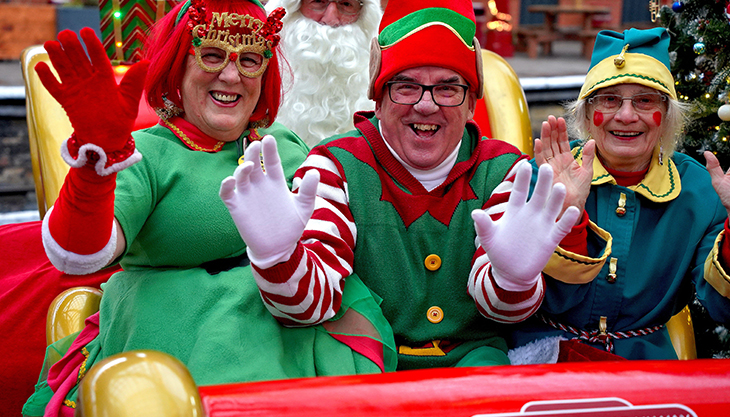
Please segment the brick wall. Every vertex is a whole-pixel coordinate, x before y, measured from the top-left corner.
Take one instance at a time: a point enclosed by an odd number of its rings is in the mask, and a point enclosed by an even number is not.
[[[22,50],[31,45],[41,44],[46,41],[54,39],[56,35],[56,11],[55,6],[48,4],[16,3],[0,3],[0,60],[19,59]]]
[[[587,0],[559,0],[558,4],[563,5],[579,5],[588,6],[607,7],[611,9],[610,20],[605,21],[603,17],[594,17],[594,25],[597,29],[610,28],[617,28],[621,25],[623,1]],[[581,23],[579,17],[574,15],[563,15],[558,17],[558,25],[562,27],[575,26],[580,26]]]

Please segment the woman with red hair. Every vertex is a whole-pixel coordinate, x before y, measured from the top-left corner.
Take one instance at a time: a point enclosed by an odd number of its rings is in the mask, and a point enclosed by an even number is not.
[[[75,132],[62,148],[62,154],[71,167],[57,202],[43,219],[43,243],[48,257],[58,270],[77,275],[89,274],[116,263],[123,267],[105,283],[99,312],[87,320],[85,329],[57,343],[67,354],[51,368],[23,409],[24,415],[73,415],[78,382],[93,364],[119,352],[151,348],[171,354],[187,365],[197,385],[337,374],[377,372],[394,369],[391,331],[371,293],[361,283],[348,281],[348,291],[341,297],[345,313],[367,326],[360,334],[344,333],[338,320],[311,327],[285,328],[265,309],[246,254],[246,246],[218,194],[221,181],[234,171],[246,147],[266,133],[276,137],[283,173],[290,180],[309,150],[292,132],[274,122],[280,101],[280,75],[276,48],[283,8],[267,16],[259,1],[199,0],[178,5],[156,25],[150,37],[146,60],[132,66],[118,86],[114,81],[111,66],[98,39],[89,28],[79,32],[88,50],[88,59],[75,33],[66,30],[45,46],[61,82],[42,64],[35,68],[48,91],[64,106]],[[143,86],[149,102],[160,115],[159,125],[131,133]]]

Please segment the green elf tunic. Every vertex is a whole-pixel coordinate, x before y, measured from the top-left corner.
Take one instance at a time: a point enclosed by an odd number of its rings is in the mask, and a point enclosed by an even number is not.
[[[547,291],[540,313],[556,324],[569,326],[596,335],[603,317],[607,332],[620,337],[610,338],[617,355],[630,359],[677,359],[664,324],[691,300],[694,287],[700,300],[715,320],[730,324],[730,279],[717,259],[727,213],[712,185],[708,171],[691,157],[678,153],[660,165],[657,150],[643,180],[637,186],[621,187],[601,164],[598,158],[594,158],[592,187],[585,208],[589,218],[588,256],[583,256],[558,247],[545,270]],[[512,341],[514,346],[522,346],[531,341],[551,336],[560,336],[570,339],[577,337],[574,332],[554,329],[536,316],[513,328]],[[573,153],[580,164],[582,147],[574,144]],[[608,345],[598,339],[588,343],[603,350]],[[618,333],[638,333],[632,337],[624,338]],[[637,334],[641,331],[652,331],[647,334]]]
[[[320,282],[343,282],[346,290],[351,282],[350,268],[365,284],[382,298],[383,312],[392,325],[398,347],[398,370],[435,367],[509,364],[506,344],[499,324],[483,310],[468,289],[471,271],[477,249],[475,243],[476,234],[471,214],[473,210],[489,207],[493,193],[517,161],[524,157],[516,148],[504,142],[479,137],[477,127],[470,122],[464,130],[456,162],[444,183],[429,192],[395,159],[378,130],[379,122],[370,111],[355,116],[356,130],[330,139],[313,148],[295,178],[302,178],[308,170],[317,169],[321,175],[316,208],[296,251],[288,261],[271,268],[261,269],[254,265],[254,273],[266,280],[277,283],[293,280],[312,280],[298,285],[314,287]],[[517,294],[489,288],[496,296],[501,322],[517,321],[536,310],[542,298],[541,284],[527,294]],[[323,303],[337,298],[322,296]],[[300,305],[296,299],[288,305]]]
[[[363,160],[370,156],[353,151],[342,141],[329,144],[328,148],[341,164],[349,183],[358,185],[349,188],[349,206],[358,229],[355,251],[355,271],[367,285],[383,299],[382,307],[393,328],[399,348],[399,369],[454,366],[472,351],[484,346],[495,348],[495,357],[500,358],[496,351],[505,350],[505,343],[498,331],[498,324],[479,314],[475,301],[466,290],[474,254],[476,233],[471,215],[472,210],[483,208],[495,188],[501,183],[520,154],[496,141],[484,142],[496,145],[494,153],[480,152],[478,158],[473,152],[484,139],[465,129],[454,170],[464,171],[457,176],[451,175],[450,185],[423,194],[402,167],[388,166],[394,176],[387,175],[383,166],[391,160],[383,157],[384,164],[368,164],[370,169],[363,169]],[[439,267],[431,263],[434,254],[440,261]]]
[[[86,369],[110,355],[136,349],[153,349],[173,355],[187,365],[197,385],[205,385],[323,375],[370,373],[394,370],[394,361],[387,359],[379,365],[334,338],[322,327],[287,328],[278,323],[264,307],[245,255],[245,245],[218,193],[221,181],[233,173],[243,152],[242,140],[224,144],[218,152],[193,151],[166,127],[159,125],[133,133],[143,160],[118,174],[114,212],[124,232],[128,246],[120,261],[123,271],[116,273],[102,286],[103,294],[99,315],[99,334],[86,347]],[[392,350],[392,334],[373,296],[356,278],[343,297],[344,312],[351,307],[370,320],[382,337],[384,356]],[[285,173],[290,180],[309,149],[290,131],[277,123],[260,133],[275,136]],[[43,380],[25,407],[26,415],[41,415],[51,393]],[[68,394],[64,406],[73,407],[76,395],[75,386]],[[173,119],[180,126],[184,122]]]

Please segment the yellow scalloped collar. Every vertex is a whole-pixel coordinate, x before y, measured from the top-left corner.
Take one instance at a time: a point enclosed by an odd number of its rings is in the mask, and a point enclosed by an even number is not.
[[[659,150],[657,147],[654,151],[649,169],[645,177],[639,184],[627,187],[633,191],[640,194],[650,200],[656,202],[666,202],[675,199],[681,191],[681,180],[676,166],[671,158],[665,158],[664,164],[660,165],[658,159]],[[597,157],[593,160],[593,174],[592,185],[597,185],[606,183],[617,184],[612,175],[606,170]],[[578,163],[582,164],[582,156],[583,146],[572,149],[572,152]]]

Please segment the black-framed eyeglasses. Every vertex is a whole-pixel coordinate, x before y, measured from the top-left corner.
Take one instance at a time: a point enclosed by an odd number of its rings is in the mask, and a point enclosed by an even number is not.
[[[630,100],[634,108],[638,112],[647,112],[657,110],[661,104],[669,100],[665,94],[649,92],[651,93],[641,93],[626,97],[616,94],[598,94],[592,97],[588,98],[588,103],[594,106],[596,110],[608,113],[613,113],[618,112],[625,100]]]
[[[435,104],[445,107],[456,107],[461,105],[464,101],[469,87],[467,85],[447,83],[430,85],[425,85],[413,82],[403,81],[390,81],[386,83],[391,101],[397,104],[408,105],[414,105],[420,102],[426,90],[431,93],[431,97]]]
[[[350,16],[358,14],[363,5],[363,2],[358,0],[303,0],[303,3],[307,5],[310,10],[317,13],[324,13],[331,2],[335,2],[338,10],[341,14]]]

